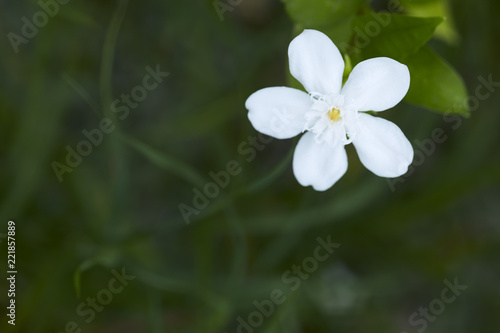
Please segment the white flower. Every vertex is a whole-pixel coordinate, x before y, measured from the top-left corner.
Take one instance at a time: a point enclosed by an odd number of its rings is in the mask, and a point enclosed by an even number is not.
[[[339,50],[325,34],[315,30],[306,30],[291,42],[288,51],[291,74],[299,81],[309,93],[287,87],[272,87],[259,90],[248,98],[245,105],[249,111],[248,116],[255,129],[267,135],[280,139],[290,138],[307,131],[300,139],[294,153],[293,164],[293,171],[299,183],[304,186],[311,186],[318,191],[323,191],[329,188],[343,176],[347,169],[347,157],[344,145],[353,143],[361,161],[368,170],[381,177],[398,177],[405,173],[413,159],[413,149],[409,141],[395,124],[384,119],[371,116],[364,111],[382,111],[393,107],[399,103],[407,93],[410,83],[410,76],[408,67],[390,58],[375,58],[364,61],[356,65],[342,88],[342,79],[345,65]]]

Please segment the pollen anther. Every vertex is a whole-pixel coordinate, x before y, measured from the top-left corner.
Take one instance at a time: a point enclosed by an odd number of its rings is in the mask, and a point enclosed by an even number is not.
[[[334,108],[329,111],[328,110],[328,115],[332,121],[335,121],[339,119],[340,117],[340,111],[338,109]]]

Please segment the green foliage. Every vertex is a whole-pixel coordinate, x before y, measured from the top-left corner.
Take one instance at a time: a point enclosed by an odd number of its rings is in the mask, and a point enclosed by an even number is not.
[[[418,52],[432,37],[437,27],[444,20],[441,18],[421,18],[385,13],[378,13],[373,12],[357,17],[353,22],[353,28],[356,35],[354,42],[354,49],[360,51],[364,59],[383,56],[389,57],[402,62],[410,56]]]
[[[464,82],[456,71],[444,60],[431,49],[428,47],[423,47],[416,53],[406,59],[405,62],[409,68],[411,73],[411,87],[405,99],[409,102],[427,107],[434,110],[446,113],[455,113],[465,115],[469,114],[467,103],[467,91]]]
[[[446,18],[444,22],[436,29],[436,37],[452,44],[458,44],[460,37],[455,27],[453,20],[453,14],[450,9],[449,0],[444,1],[440,0],[428,0],[422,1],[402,0],[401,2],[406,11],[409,15],[422,17],[439,16]]]
[[[355,26],[362,28],[360,21],[373,16],[367,1],[285,1],[286,11],[272,1],[245,0],[225,13],[221,22],[212,1],[127,1],[70,1],[15,54],[7,38],[0,40],[0,253],[6,273],[6,220],[16,221],[16,326],[9,325],[4,311],[0,332],[148,332],[203,333],[237,332],[238,317],[247,319],[275,288],[290,291],[282,276],[314,255],[318,237],[330,236],[342,246],[303,280],[254,332],[280,333],[414,332],[421,328],[410,325],[408,317],[441,295],[443,280],[456,278],[470,287],[427,326],[427,332],[494,332],[498,329],[500,227],[498,222],[500,197],[499,104],[498,93],[500,46],[498,40],[500,3],[496,0],[407,1],[404,14],[418,15],[410,4],[425,3],[447,5],[447,22],[454,21],[461,37],[459,46],[430,39],[434,51],[426,44],[444,12],[422,11],[419,19],[393,15],[399,29],[387,25],[364,49],[357,44]],[[250,162],[238,147],[258,135],[249,122],[244,104],[250,94],[263,87],[287,85],[286,52],[290,40],[304,28],[316,28],[328,34],[342,50],[347,65],[345,77],[357,62],[376,55],[393,56],[408,65],[412,73],[412,89],[397,110],[382,114],[397,123],[415,147],[416,159],[408,174],[398,179],[380,179],[364,169],[352,147],[348,148],[349,172],[329,191],[320,193],[299,185],[291,173],[295,140],[275,140],[258,148]],[[172,74],[122,120],[116,119],[117,127],[59,183],[50,162],[66,163],[66,146],[74,147],[86,138],[81,131],[96,129],[102,117],[110,115],[109,103],[142,83],[145,67],[158,65]],[[203,191],[213,172],[218,173],[232,160],[240,162],[241,171],[187,226],[178,209],[180,202],[193,206],[194,189]],[[89,298],[105,298],[115,270],[123,268],[136,277],[87,323],[76,309]],[[5,17],[0,31],[21,33],[23,16],[29,19],[40,9],[37,0],[12,1],[1,9]],[[471,93],[484,95],[470,119],[424,111],[417,104],[448,113],[467,114],[460,106],[466,90],[457,72],[463,73]],[[4,277],[0,285],[0,305],[6,309],[8,285]],[[444,133],[438,143],[434,138],[436,131]],[[74,320],[79,328],[65,328]],[[401,32],[401,43],[393,35]],[[219,1],[228,5],[238,1]]]
[[[364,2],[364,0],[317,0],[313,1],[301,0],[281,0],[286,4],[286,9],[291,18],[296,22],[307,28],[317,28],[315,29],[327,28],[338,25],[342,22],[346,21],[356,13]]]

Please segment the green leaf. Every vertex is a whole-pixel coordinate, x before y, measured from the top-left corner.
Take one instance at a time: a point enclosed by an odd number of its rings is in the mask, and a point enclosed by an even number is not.
[[[416,54],[406,59],[405,63],[409,68],[411,76],[411,84],[410,89],[405,98],[406,101],[429,108],[436,111],[446,113],[453,113],[465,115],[469,115],[469,110],[466,102],[467,98],[467,91],[464,83],[461,77],[453,68],[431,49],[425,46]]]
[[[452,44],[458,44],[460,37],[453,23],[453,18],[448,1],[437,0],[423,1],[411,1],[405,0],[402,4],[406,12],[410,15],[420,17],[440,16],[446,18],[444,22],[437,28],[435,36]]]
[[[327,35],[335,44],[342,53],[346,53],[350,47],[350,43],[352,39],[353,35],[352,23],[355,18],[354,14],[353,16],[347,18],[343,23],[334,25],[329,27],[322,28],[321,31]]]
[[[353,27],[355,34],[353,53],[361,53],[362,57],[359,60],[383,56],[402,61],[409,56],[416,53],[426,42],[432,38],[438,25],[443,21],[443,18],[437,17],[424,18],[385,13],[377,13],[373,12],[356,18],[353,22]]]
[[[316,28],[318,29],[339,24],[354,15],[364,2],[363,0],[318,0],[314,1],[306,0],[281,0],[285,3],[287,12],[293,21],[307,28]]]

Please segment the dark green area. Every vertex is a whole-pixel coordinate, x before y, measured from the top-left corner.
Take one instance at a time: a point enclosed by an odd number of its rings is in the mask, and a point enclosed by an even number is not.
[[[7,324],[7,240],[0,237],[0,332],[62,332],[73,320],[83,332],[237,332],[239,316],[246,319],[278,289],[287,297],[253,332],[415,332],[424,326],[408,322],[412,314],[441,296],[446,280],[467,285],[467,289],[428,324],[425,332],[497,332],[500,303],[500,186],[500,84],[484,85],[489,81],[500,82],[500,5],[498,1],[449,0],[449,14],[460,38],[455,45],[431,36],[439,19],[397,19],[357,53],[355,30],[371,12],[367,1],[299,1],[243,0],[226,11],[221,21],[212,0],[172,1],[74,1],[59,6],[58,12],[15,53],[7,34],[22,34],[24,16],[29,22],[41,8],[36,0],[0,2],[0,168],[0,233],[5,236],[9,219],[16,222],[16,326]],[[272,140],[258,135],[248,120],[244,104],[247,97],[259,88],[288,85],[287,44],[304,28],[322,29],[356,62],[374,56],[392,56],[409,65],[417,88],[407,96],[407,101],[379,115],[398,124],[415,147],[415,161],[408,174],[396,181],[378,178],[363,167],[351,146],[348,150],[350,168],[345,176],[326,193],[299,186],[291,171],[291,157],[297,140]],[[212,173],[225,171],[234,159],[242,170],[186,225],[178,205],[192,205],[196,190],[204,191]],[[61,183],[53,170],[53,163],[67,164],[67,146],[74,150],[87,137],[81,132],[98,129],[106,116],[115,126],[70,173],[63,173]],[[112,112],[111,103],[143,83],[144,77],[158,66],[169,75],[129,112]],[[313,255],[320,239],[330,237],[339,247],[298,285],[287,272]],[[90,297],[105,297],[114,271],[123,270],[135,277],[101,310],[78,315],[77,308]],[[466,113],[463,102],[469,96],[469,118],[442,112]],[[374,1],[371,9],[387,9],[387,1]],[[251,137],[256,137],[263,150],[251,149]]]

